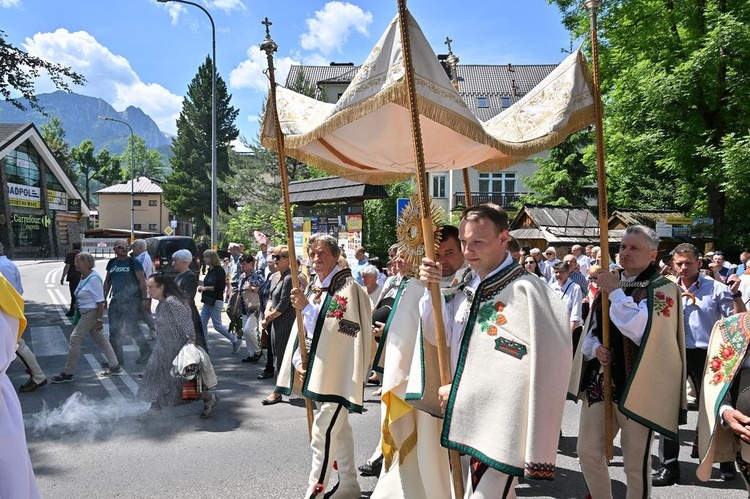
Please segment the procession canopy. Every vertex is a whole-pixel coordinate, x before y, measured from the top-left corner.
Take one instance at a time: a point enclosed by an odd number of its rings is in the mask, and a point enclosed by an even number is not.
[[[453,85],[414,18],[408,14],[418,106],[427,172],[440,172],[469,167],[484,171],[493,171],[507,168],[534,154],[557,145],[569,135],[594,122],[593,85],[585,57],[580,51],[575,51],[531,91],[504,112],[485,122],[478,120]],[[383,184],[406,179],[415,171],[405,69],[397,16],[375,46],[347,89],[335,104],[322,102],[282,87],[277,88],[278,114],[287,155],[334,175],[369,184]],[[269,111],[273,104],[269,102],[263,119],[261,141],[263,146],[277,151],[274,114]]]

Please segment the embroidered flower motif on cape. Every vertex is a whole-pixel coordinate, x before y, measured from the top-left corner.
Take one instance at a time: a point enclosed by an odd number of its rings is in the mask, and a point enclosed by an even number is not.
[[[507,324],[507,319],[505,315],[501,313],[504,309],[505,305],[501,302],[487,302],[479,309],[477,319],[480,325],[482,331],[491,336],[497,335],[498,331],[497,325],[501,326]]]
[[[738,352],[728,343],[721,343],[718,350],[709,359],[707,373],[712,375],[710,383],[714,386],[724,382],[726,378],[730,376],[734,367],[739,360]]]
[[[670,317],[672,308],[674,305],[674,300],[671,296],[666,296],[663,291],[656,291],[654,295],[654,308],[658,316]]]
[[[347,298],[335,294],[331,300],[325,317],[332,317],[338,320],[342,319],[347,309]]]

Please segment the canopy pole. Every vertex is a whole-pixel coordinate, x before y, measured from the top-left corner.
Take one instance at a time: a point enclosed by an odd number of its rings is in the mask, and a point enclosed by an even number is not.
[[[275,126],[276,146],[279,162],[282,192],[285,216],[286,230],[286,235],[288,242],[290,270],[293,288],[299,288],[298,267],[294,243],[292,219],[287,168],[285,158],[285,151],[284,136],[280,125],[277,106],[275,72],[273,56],[279,46],[270,38],[270,22],[267,16],[261,24],[265,25],[266,37],[259,50],[266,52],[268,68],[265,72],[268,76],[270,81],[270,97],[267,112],[273,113]],[[308,355],[303,318],[300,310],[295,308],[299,347],[301,355],[303,369],[307,371],[308,361]],[[312,401],[302,395],[305,403],[307,417],[308,437],[312,440],[312,426],[314,417]]]
[[[412,133],[421,215],[421,223],[426,257],[435,261],[435,249],[434,228],[432,224],[429,193],[427,189],[427,177],[415,85],[413,63],[407,23],[406,0],[398,0],[398,7],[400,30],[405,70],[405,77],[408,94],[408,104],[412,127]],[[428,287],[430,293],[433,313],[435,320],[439,370],[442,385],[452,384],[452,377],[443,321],[440,287],[438,283],[430,283]],[[449,457],[453,481],[453,488],[457,499],[463,498],[463,478],[459,453],[454,450],[449,450]]]
[[[459,86],[457,72],[457,67],[459,60],[459,58],[453,54],[451,44],[454,41],[447,36],[445,43],[448,47],[448,51],[449,53],[446,61],[450,67],[451,73],[451,80],[456,91],[459,92]],[[469,208],[472,204],[469,172],[469,168],[462,168],[462,174],[465,196],[465,201],[464,206]]]
[[[602,250],[601,266],[603,271],[609,271],[609,249],[607,191],[603,131],[603,104],[601,99],[598,46],[597,27],[597,16],[602,0],[586,0],[584,4],[589,11],[591,35],[593,70],[593,93],[595,113],[595,126],[598,191],[598,204],[600,239],[600,246]],[[603,386],[605,410],[605,450],[608,461],[613,459],[613,415],[611,366],[607,365],[603,367]],[[610,350],[610,330],[608,293],[600,289],[601,296],[602,318],[602,346],[606,349]]]

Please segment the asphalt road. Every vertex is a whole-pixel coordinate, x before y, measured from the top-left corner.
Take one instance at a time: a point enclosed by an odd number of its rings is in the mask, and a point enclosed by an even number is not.
[[[127,375],[104,380],[97,376],[103,357],[91,339],[85,339],[75,382],[46,386],[32,393],[20,394],[30,453],[43,498],[162,498],[203,497],[272,498],[303,497],[310,463],[304,406],[300,398],[264,408],[260,402],[273,388],[272,380],[257,380],[263,364],[241,364],[244,349],[232,356],[230,343],[210,328],[209,346],[220,384],[215,392],[222,398],[210,419],[200,419],[201,402],[167,410],[162,418],[140,423],[134,417],[149,406],[135,398],[142,366],[134,364],[139,352],[134,344],[125,349]],[[17,262],[22,273],[29,326],[24,336],[48,377],[62,371],[72,326],[64,314],[69,300],[67,287],[59,284],[62,262]],[[552,482],[522,482],[517,489],[518,497],[584,498],[587,492],[575,452],[579,406],[568,402],[558,457],[556,479]],[[725,483],[715,479],[704,485],[694,475],[697,463],[688,456],[697,414],[691,411],[685,431],[681,433],[682,485],[653,489],[653,498],[747,498],[741,478]],[[351,414],[357,460],[361,464],[369,458],[379,437],[379,400],[370,386],[366,390],[366,411],[361,415]],[[611,467],[614,497],[625,497],[625,480],[618,441]],[[22,362],[16,360],[7,372],[16,387],[27,380]],[[376,483],[375,478],[360,478],[364,498],[369,496]],[[97,262],[97,268],[103,276],[104,260]]]

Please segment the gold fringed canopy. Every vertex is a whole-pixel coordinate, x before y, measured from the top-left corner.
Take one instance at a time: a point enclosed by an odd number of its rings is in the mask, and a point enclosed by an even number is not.
[[[594,121],[592,83],[585,57],[580,51],[574,52],[530,92],[507,110],[485,122],[478,121],[446,74],[414,18],[409,13],[408,17],[419,110],[427,172],[441,172],[468,167],[484,171],[504,170],[531,155],[553,147]],[[411,142],[412,128],[407,102],[408,98],[397,15],[359,70],[348,88],[335,104],[318,101],[282,87],[277,88],[278,113],[287,155],[334,175],[369,184],[383,184],[405,179],[413,175],[415,168]],[[273,114],[266,112],[262,123],[261,140],[263,146],[276,150],[276,135]]]

